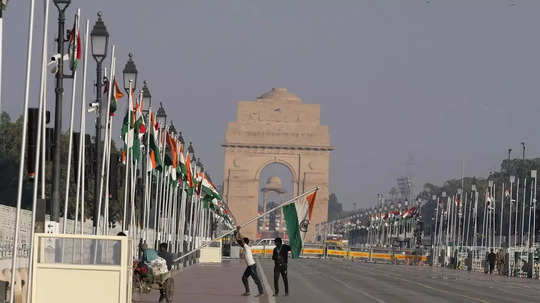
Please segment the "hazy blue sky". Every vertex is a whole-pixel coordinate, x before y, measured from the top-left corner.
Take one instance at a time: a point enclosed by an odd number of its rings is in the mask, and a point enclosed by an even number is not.
[[[221,182],[223,171],[223,142],[227,122],[235,120],[236,100],[252,100],[273,87],[285,87],[308,103],[321,103],[323,124],[329,124],[332,143],[336,148],[332,158],[331,188],[348,207],[355,201],[362,206],[370,205],[378,192],[386,192],[405,171],[408,154],[413,155],[416,163],[413,169],[419,187],[426,181],[438,183],[461,174],[461,160],[465,161],[465,174],[483,176],[497,168],[508,147],[513,148],[515,157],[520,153],[520,142],[527,142],[527,156],[540,156],[537,128],[540,109],[540,0],[442,0],[260,1],[97,0],[91,1],[75,0],[71,7],[70,16],[78,6],[94,25],[96,11],[102,10],[112,40],[118,47],[120,74],[129,51],[134,51],[140,80],[149,79],[154,103],[162,101],[176,125],[191,140],[217,183]],[[17,116],[22,110],[28,11],[28,1],[10,1],[5,20],[5,57],[3,89],[3,109]],[[43,1],[37,1],[35,52],[33,66],[38,68],[41,34]],[[32,103],[37,105],[38,71],[33,72]],[[90,57],[89,84],[93,83],[95,63]],[[70,82],[66,80],[66,100],[70,95]],[[56,25],[52,23],[50,37],[56,36]],[[53,102],[53,90],[49,89],[49,102]],[[94,95],[93,89],[88,89],[88,98]],[[49,45],[52,52],[54,44],[51,37]],[[57,15],[55,9],[51,13],[54,21]]]

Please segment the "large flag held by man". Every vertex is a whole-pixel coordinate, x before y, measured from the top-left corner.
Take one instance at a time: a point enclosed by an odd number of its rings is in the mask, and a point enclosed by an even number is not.
[[[297,258],[300,254],[303,246],[303,242],[312,218],[312,215],[316,198],[317,191],[314,192],[305,196],[294,203],[284,206],[283,211],[287,229],[287,233],[289,237],[289,244],[291,248],[292,258]]]

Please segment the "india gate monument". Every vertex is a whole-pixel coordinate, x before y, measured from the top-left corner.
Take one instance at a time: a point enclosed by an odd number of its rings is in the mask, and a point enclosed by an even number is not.
[[[242,224],[258,214],[259,185],[262,170],[270,164],[279,163],[288,168],[293,177],[293,197],[316,186],[320,187],[314,209],[312,220],[309,227],[306,241],[313,241],[315,225],[327,220],[329,189],[329,165],[330,153],[334,148],[330,143],[328,126],[320,124],[320,104],[304,104],[301,99],[283,88],[274,88],[252,101],[238,101],[237,121],[228,123],[224,147],[225,156],[223,193],[238,224]],[[257,224],[253,223],[243,228],[243,233],[251,239],[256,239]]]

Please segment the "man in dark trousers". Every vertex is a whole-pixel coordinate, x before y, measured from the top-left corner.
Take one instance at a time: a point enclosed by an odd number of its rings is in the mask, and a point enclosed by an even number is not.
[[[236,237],[237,242],[243,249],[244,260],[245,260],[247,267],[243,274],[242,279],[243,284],[245,288],[245,293],[241,294],[244,296],[250,296],[250,291],[248,281],[248,277],[251,276],[256,284],[259,292],[260,293],[254,297],[258,297],[264,295],[262,284],[258,276],[257,271],[257,266],[254,260],[251,249],[249,245],[249,238],[243,237],[240,233],[240,226],[237,226]]]
[[[496,254],[495,254],[493,249],[491,249],[490,252],[487,257],[489,265],[489,272],[491,275],[495,267],[496,259]]]
[[[275,291],[274,296],[277,296],[279,292],[279,278],[281,274],[284,284],[285,292],[285,296],[288,296],[288,290],[289,292],[288,284],[287,271],[288,253],[291,249],[289,245],[282,243],[282,238],[277,237],[274,241],[276,246],[273,251],[272,259],[274,260],[274,285]]]
[[[159,302],[167,301],[168,302],[172,301],[172,293],[174,285],[174,280],[171,276],[164,281],[164,282],[159,284],[160,295]],[[168,271],[171,271],[172,267],[174,264],[174,255],[168,251],[168,244],[164,242],[159,244],[158,256],[162,258],[166,261]]]

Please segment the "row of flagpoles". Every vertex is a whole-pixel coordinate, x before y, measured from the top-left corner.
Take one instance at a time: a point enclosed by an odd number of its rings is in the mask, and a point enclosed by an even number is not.
[[[392,246],[395,239],[403,241],[416,238],[417,245],[422,244],[425,239],[431,237],[431,245],[434,255],[438,255],[442,250],[449,251],[468,249],[485,251],[494,248],[509,247],[524,251],[534,248],[537,237],[536,233],[537,227],[536,220],[537,170],[530,170],[530,176],[519,178],[511,175],[507,180],[497,183],[490,179],[481,193],[474,184],[467,191],[460,187],[454,194],[443,192],[439,195],[433,195],[432,200],[436,205],[432,213],[423,213],[420,200],[413,207],[389,206],[380,206],[361,211],[351,216],[318,225],[319,234],[341,233],[346,235],[353,231],[359,231],[362,236],[361,244],[381,247]],[[431,218],[432,224],[425,230],[422,225],[427,217]]]
[[[203,241],[211,238],[217,224],[223,224],[225,228],[233,229],[234,218],[220,194],[193,156],[191,145],[186,151],[183,138],[167,125],[160,125],[149,103],[145,116],[142,92],[136,93],[133,88],[135,83],[130,83],[122,129],[124,174],[124,192],[122,212],[122,229],[135,239],[139,239],[148,246],[157,247],[158,243],[166,242],[174,253],[179,253],[198,248]],[[97,222],[93,231],[85,230],[85,179],[87,178],[85,152],[87,148],[85,139],[86,119],[86,93],[89,27],[89,20],[86,20],[82,43],[80,32],[80,11],[78,9],[71,35],[70,52],[73,74],[66,182],[62,233],[91,233],[108,235],[110,231],[110,194],[109,183],[110,179],[114,114],[118,101],[124,97],[116,82],[116,46],[112,45],[112,57],[107,76],[108,80],[106,106],[100,109],[106,118],[104,133],[99,189]],[[33,181],[31,243],[29,282],[32,275],[33,233],[35,229],[37,200],[45,198],[45,126],[48,55],[47,46],[48,36],[49,0],[45,0],[39,100],[35,157],[27,160],[34,163],[35,171]],[[35,0],[31,0],[30,5],[26,76],[23,113],[23,119],[16,216],[14,227],[14,240],[12,258],[11,285],[14,284],[19,234],[28,119]],[[72,230],[67,230],[66,220],[70,204],[70,177],[72,157],[77,157],[74,225]],[[73,154],[75,119],[79,119],[80,134],[78,154]],[[141,188],[143,194],[140,220],[136,215],[136,197]],[[83,61],[81,91],[78,96],[77,67],[79,60]],[[140,185],[137,181],[139,174],[143,174],[144,184]],[[80,105],[80,116],[76,115],[75,107]],[[13,301],[13,287],[10,296]]]

